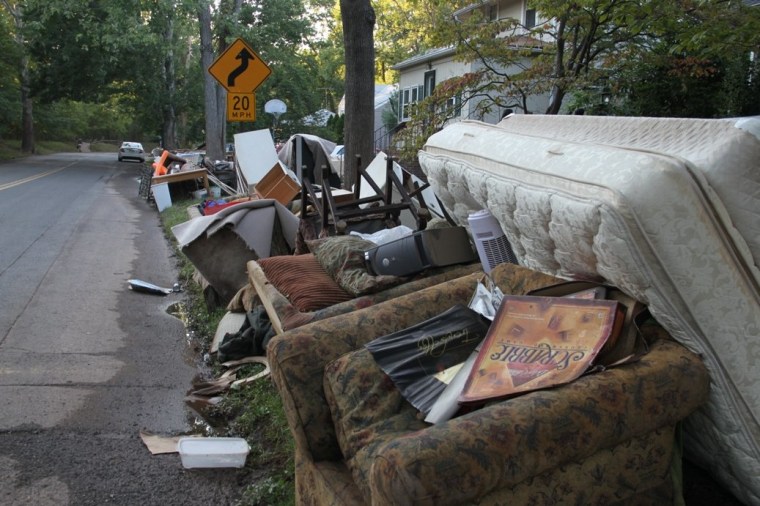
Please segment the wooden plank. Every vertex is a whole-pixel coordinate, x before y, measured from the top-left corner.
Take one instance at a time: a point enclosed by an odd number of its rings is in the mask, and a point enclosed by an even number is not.
[[[186,171],[160,176],[152,176],[152,184],[167,183],[177,182],[181,181],[199,179],[199,178],[203,179],[203,183],[208,195],[210,195],[210,192],[208,180],[208,175],[206,169],[198,169],[196,170]]]
[[[247,263],[247,268],[249,280],[253,285],[268,315],[274,331],[278,335],[283,333],[282,324],[273,303],[272,297],[280,295],[276,288],[268,281],[263,271],[256,261],[252,260]]]

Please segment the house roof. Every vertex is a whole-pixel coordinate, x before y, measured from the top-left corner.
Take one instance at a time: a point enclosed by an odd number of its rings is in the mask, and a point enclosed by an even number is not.
[[[451,16],[455,19],[464,14],[466,14],[474,10],[487,5],[493,4],[495,0],[481,0],[481,1],[471,4],[454,12]]]
[[[418,54],[391,66],[392,70],[403,70],[413,66],[429,62],[445,56],[449,56],[454,54],[456,50],[454,46],[446,46],[448,47],[437,48]]]
[[[382,106],[389,101],[391,95],[395,92],[397,88],[396,84],[375,84],[375,109]]]
[[[335,113],[326,109],[321,109],[309,115],[302,118],[303,124],[310,126],[326,126],[328,121]]]
[[[391,96],[397,89],[397,84],[377,84],[376,82],[375,87],[374,106],[376,111],[389,102]],[[338,106],[338,114],[345,114],[345,94],[341,99],[341,100]]]
[[[453,55],[456,51],[455,45],[446,47],[433,49],[409,58],[390,67],[394,70],[404,70],[417,65],[434,61],[440,58]],[[530,48],[534,50],[539,50],[547,44],[539,39],[528,35],[521,35],[519,36],[509,37],[505,38],[507,47],[514,49],[519,49]],[[760,0],[753,0],[759,2]]]

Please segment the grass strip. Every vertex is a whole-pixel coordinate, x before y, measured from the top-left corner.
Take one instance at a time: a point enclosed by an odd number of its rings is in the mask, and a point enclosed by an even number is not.
[[[244,437],[252,448],[245,465],[256,479],[245,486],[238,506],[275,505],[290,505],[295,503],[294,470],[294,443],[288,428],[281,400],[270,378],[264,378],[224,393],[222,402],[206,415],[215,421],[215,430],[222,435]],[[179,281],[185,290],[186,298],[183,318],[188,329],[199,343],[198,353],[202,356],[206,354],[219,322],[226,312],[223,308],[209,309],[206,305],[201,286],[194,279],[195,267],[181,251],[171,231],[171,227],[189,220],[187,209],[199,201],[186,200],[175,203],[160,214],[161,222],[166,236],[173,244],[179,271]],[[255,363],[242,369],[238,377],[246,377],[256,373],[264,367]]]

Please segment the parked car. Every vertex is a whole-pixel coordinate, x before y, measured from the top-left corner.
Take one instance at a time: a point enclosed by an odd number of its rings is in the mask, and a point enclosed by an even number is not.
[[[121,162],[128,159],[137,160],[144,164],[146,156],[145,152],[141,143],[136,142],[132,142],[124,141],[121,146],[118,153],[118,161]]]

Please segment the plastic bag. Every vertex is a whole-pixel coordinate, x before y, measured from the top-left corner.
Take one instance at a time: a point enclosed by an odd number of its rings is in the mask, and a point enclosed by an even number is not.
[[[492,321],[499,307],[504,296],[503,292],[497,287],[490,276],[486,274],[479,280],[474,293],[468,305],[468,307]]]
[[[405,398],[423,414],[427,414],[435,401],[451,379],[443,376],[454,373],[451,369],[465,361],[475,348],[483,339],[490,325],[489,321],[462,304],[458,304],[441,314],[408,328],[377,338],[366,345],[376,362],[391,379]]]
[[[413,234],[414,230],[404,225],[399,225],[392,228],[379,230],[379,231],[369,234],[362,233],[354,231],[350,231],[350,235],[354,235],[370,241],[379,246]]]

